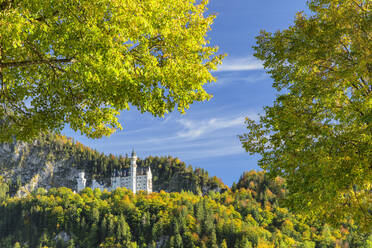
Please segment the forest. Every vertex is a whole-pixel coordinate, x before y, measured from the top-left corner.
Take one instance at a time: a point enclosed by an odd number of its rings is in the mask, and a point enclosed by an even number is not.
[[[237,184],[222,193],[211,191],[203,196],[187,191],[169,193],[162,191],[150,194],[143,192],[135,195],[123,187],[111,192],[87,188],[78,194],[64,187],[47,190],[41,188],[24,198],[11,197],[7,196],[7,184],[2,182],[0,186],[0,195],[2,202],[0,209],[0,247],[26,247],[141,247],[232,247],[236,248],[259,247],[357,247],[368,248],[372,247],[372,235],[361,232],[352,220],[347,221],[337,228],[332,227],[317,220],[306,220],[300,215],[294,215],[287,208],[281,207],[281,200],[285,194],[285,181],[279,178],[271,181],[264,172],[251,171],[243,174]]]

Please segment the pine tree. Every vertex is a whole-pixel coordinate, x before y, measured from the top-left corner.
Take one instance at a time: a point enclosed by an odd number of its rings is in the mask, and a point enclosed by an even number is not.
[[[173,247],[178,248],[183,248],[183,244],[181,235],[179,233],[175,235],[175,240],[174,244],[175,243],[174,245],[176,245]]]
[[[215,229],[213,229],[210,237],[210,247],[213,248],[218,248],[217,241],[216,233]]]
[[[67,248],[75,248],[76,246],[75,247],[75,242],[73,238],[72,237],[69,241]]]
[[[237,186],[235,182],[233,182],[231,189],[232,192],[235,192],[237,190]]]
[[[106,236],[107,232],[107,224],[106,217],[104,217],[101,222],[99,230],[100,236],[100,241],[103,241]]]
[[[16,242],[13,247],[14,248],[21,248],[21,246],[19,242]]]
[[[227,245],[226,240],[224,239],[220,246],[220,248],[228,248]]]
[[[117,231],[116,233],[118,240],[130,240],[131,238],[130,232],[130,228],[126,221],[124,216],[122,215],[121,214],[118,220],[117,227]]]

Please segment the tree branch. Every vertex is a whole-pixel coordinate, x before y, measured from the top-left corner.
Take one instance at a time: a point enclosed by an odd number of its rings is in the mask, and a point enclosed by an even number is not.
[[[69,59],[50,59],[32,60],[20,61],[16,62],[12,62],[0,63],[0,68],[19,67],[23,67],[31,65],[51,64],[62,63],[73,63],[76,61],[72,58],[67,58]]]
[[[31,42],[25,41],[25,45],[27,44],[34,53],[38,56],[39,60],[45,60],[42,55],[37,49]],[[46,63],[52,68],[55,73],[55,69],[59,70],[61,72],[66,72],[65,70],[57,66],[53,65],[54,64],[50,62]]]

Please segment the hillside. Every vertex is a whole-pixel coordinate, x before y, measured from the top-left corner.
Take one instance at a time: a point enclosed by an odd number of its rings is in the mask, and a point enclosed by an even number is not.
[[[286,192],[285,183],[283,179],[278,177],[273,180],[263,171],[251,171],[247,172],[244,172],[237,183],[233,183],[231,190],[235,192],[236,191],[241,189],[245,189],[249,191],[254,199],[264,205],[267,202],[274,204],[278,203],[279,200],[284,198]]]
[[[195,247],[228,248],[300,247],[304,248],[327,247],[353,247],[370,248],[372,244],[372,236],[363,235],[352,222],[347,223],[337,230],[321,223],[306,223],[301,216],[295,216],[286,209],[266,201],[262,204],[254,199],[254,191],[243,188],[237,189],[234,193],[229,190],[223,193],[211,192],[205,196],[196,195],[190,192],[172,193],[163,192],[148,194],[142,193],[134,195],[123,187],[111,192],[102,192],[98,189],[93,191],[87,188],[78,194],[65,187],[47,191],[40,189],[36,193],[20,198],[12,198],[4,201],[0,206],[0,247],[8,248],[17,247],[27,248],[32,247],[84,248],[99,247],[135,247],[191,248]]]
[[[110,184],[108,179],[113,170],[129,167],[129,157],[122,156],[105,155],[63,136],[46,135],[31,143],[16,142],[0,145],[0,217],[0,247],[8,248],[19,247],[25,248],[38,247],[78,248],[103,247],[141,247],[174,248],[198,247],[227,248],[300,247],[304,248],[331,247],[351,247],[372,248],[372,235],[361,232],[352,220],[348,220],[339,228],[333,228],[317,220],[306,220],[301,216],[292,214],[289,210],[281,206],[280,201],[286,194],[285,183],[280,177],[272,181],[264,172],[246,171],[230,190],[217,178],[208,176],[208,172],[198,168],[194,169],[176,158],[168,157],[149,157],[138,161],[139,167],[151,166],[153,172],[155,193],[150,194],[142,193],[134,195],[123,187],[111,192],[87,189],[79,193],[74,193],[77,172],[83,170],[87,173],[88,183],[93,179]]]
[[[8,144],[0,144],[0,173],[10,185],[10,190],[11,194],[17,193],[21,195],[31,192],[40,187],[47,189],[54,187],[65,187],[76,190],[76,178],[79,171],[85,170],[88,186],[93,178],[108,185],[111,183],[109,179],[114,169],[129,168],[130,160],[127,156],[122,156],[106,155],[63,136],[53,135],[45,135],[30,143],[16,142]],[[137,163],[140,169],[142,167],[150,166],[153,174],[153,187],[154,191],[158,191],[163,190],[169,192],[191,191],[195,193],[206,193],[210,190],[214,190],[218,191],[227,188],[219,178],[209,176],[207,171],[198,168],[194,169],[178,159],[169,156],[167,157],[148,157],[144,159],[138,159]]]

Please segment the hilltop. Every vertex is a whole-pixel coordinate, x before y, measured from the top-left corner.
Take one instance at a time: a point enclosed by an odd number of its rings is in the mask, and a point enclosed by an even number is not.
[[[65,187],[76,190],[76,178],[79,171],[85,171],[89,186],[93,178],[94,179],[109,186],[112,172],[118,169],[129,168],[130,160],[127,156],[115,156],[111,154],[106,155],[64,136],[47,134],[29,143],[24,142],[0,143],[0,173],[10,185],[10,190],[11,194],[25,195],[41,187],[47,189],[54,187]],[[153,174],[153,190],[158,191],[163,190],[167,192],[174,192],[189,191],[199,194],[204,194],[211,190],[218,191],[223,190],[227,188],[218,177],[209,177],[208,172],[200,168],[194,168],[190,165],[188,166],[179,159],[170,156],[164,157],[151,156],[143,159],[139,158],[137,162],[139,168],[150,166]]]

